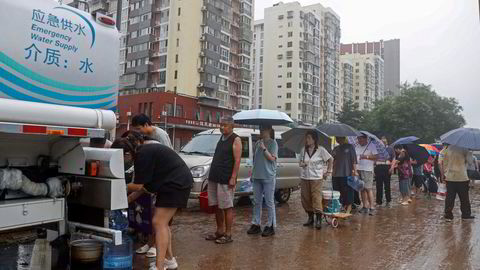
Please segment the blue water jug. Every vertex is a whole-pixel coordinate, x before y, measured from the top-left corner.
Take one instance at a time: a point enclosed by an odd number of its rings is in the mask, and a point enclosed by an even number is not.
[[[112,270],[110,269],[121,270],[131,270],[133,265],[133,242],[131,238],[125,233],[122,236],[122,245],[114,245],[113,243],[109,243],[104,245],[103,261],[103,269],[107,269]]]

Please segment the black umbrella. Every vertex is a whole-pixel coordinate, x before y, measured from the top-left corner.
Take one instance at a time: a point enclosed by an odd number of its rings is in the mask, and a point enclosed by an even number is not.
[[[405,144],[404,146],[406,149],[411,159],[416,160],[417,162],[417,164],[423,164],[427,162],[429,157],[430,156],[428,152],[424,147],[414,144]]]
[[[345,137],[354,136],[358,136],[362,134],[352,127],[346,124],[340,123],[324,123],[326,124],[322,124],[317,128],[321,131],[329,135],[330,136]]]

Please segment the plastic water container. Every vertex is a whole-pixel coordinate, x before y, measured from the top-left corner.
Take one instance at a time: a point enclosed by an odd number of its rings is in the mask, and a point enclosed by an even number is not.
[[[341,205],[339,200],[340,196],[340,192],[336,191],[322,191],[322,195],[323,199],[322,201],[324,209],[324,212],[329,213],[336,213],[340,212],[341,208]]]
[[[322,191],[322,195],[323,199],[329,200],[334,199],[339,199],[340,197],[340,192],[338,191]]]
[[[133,266],[133,242],[129,236],[123,233],[122,238],[122,245],[115,245],[112,243],[106,244],[104,245],[103,264],[103,269],[127,270],[131,270]]]

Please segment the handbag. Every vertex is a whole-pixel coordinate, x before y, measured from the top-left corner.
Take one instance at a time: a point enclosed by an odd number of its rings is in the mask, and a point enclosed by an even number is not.
[[[446,186],[446,184],[444,183],[440,183],[438,186],[438,190],[436,195],[436,199],[441,200],[445,200],[447,191]]]
[[[353,189],[357,191],[359,191],[363,190],[365,185],[364,181],[359,178],[360,177],[354,176],[348,176],[347,179],[347,184]]]

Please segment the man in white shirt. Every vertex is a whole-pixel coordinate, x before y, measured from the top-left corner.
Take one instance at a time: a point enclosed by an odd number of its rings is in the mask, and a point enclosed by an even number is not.
[[[373,194],[372,190],[373,184],[373,180],[374,164],[378,153],[375,145],[370,142],[367,136],[363,134],[362,136],[357,137],[359,145],[356,146],[356,151],[358,163],[357,165],[357,169],[359,176],[365,183],[364,188],[360,193],[362,199],[363,207],[360,211],[362,213],[369,213],[369,215],[373,215]]]

